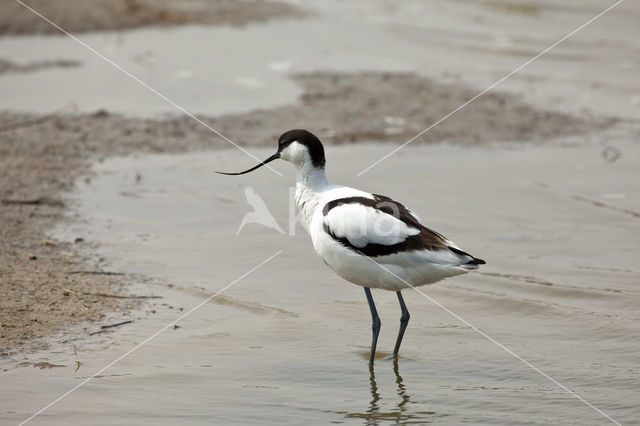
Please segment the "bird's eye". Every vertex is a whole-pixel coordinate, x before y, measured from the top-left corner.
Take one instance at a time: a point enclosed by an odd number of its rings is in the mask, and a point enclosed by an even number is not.
[[[278,143],[281,149],[286,147],[290,145],[292,143],[296,141],[282,141]]]

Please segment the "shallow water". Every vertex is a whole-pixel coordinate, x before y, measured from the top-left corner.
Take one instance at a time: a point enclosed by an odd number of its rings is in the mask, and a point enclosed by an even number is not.
[[[383,324],[374,372],[369,370],[370,317],[362,289],[337,278],[314,253],[310,241],[299,226],[289,235],[289,188],[295,178],[290,164],[275,162],[283,177],[264,169],[242,177],[218,176],[212,169],[239,170],[253,163],[244,153],[233,151],[111,159],[96,165],[93,180],[79,183],[71,195],[77,216],[53,234],[68,241],[78,237],[99,245],[94,250],[106,270],[149,275],[157,281],[133,285],[131,293],[163,295],[133,323],[106,334],[55,345],[46,360],[68,367],[41,370],[30,367],[9,369],[2,377],[2,419],[18,423],[99,370],[100,374],[34,419],[32,424],[90,423],[95,424],[310,423],[387,424],[393,423],[574,424],[606,424],[609,420],[417,292],[404,291],[411,317],[398,364],[386,359],[393,347],[400,313],[394,293],[374,291]],[[329,147],[328,172],[333,181],[395,197],[409,205],[430,225],[488,263],[480,273],[457,277],[420,290],[623,424],[637,422],[640,361],[638,354],[640,255],[638,147],[620,145],[622,156],[614,164],[603,160],[601,148],[460,149],[449,147],[416,147],[405,149],[359,178],[354,174],[393,148],[385,145]],[[236,235],[243,216],[250,212],[243,185],[249,185],[265,202],[285,234],[259,224],[248,224]],[[109,368],[101,369],[280,250],[277,256],[193,312]],[[255,150],[266,159],[271,150]],[[76,373],[74,361],[83,362]]]
[[[481,90],[495,83],[612,4],[601,0],[585,0],[566,5],[538,2],[520,10],[509,1],[464,1],[410,0],[392,3],[382,0],[352,2],[322,0],[299,4],[311,12],[305,19],[277,20],[240,27],[216,26],[187,26],[78,34],[81,40],[191,113],[215,115],[277,106],[294,102],[302,91],[289,77],[290,73],[322,70],[347,72],[362,71],[407,71],[451,82],[463,81]],[[605,16],[556,47],[499,85],[499,89],[526,94],[527,101],[544,109],[555,108],[582,114],[585,108],[594,113],[636,119],[640,113],[640,95],[637,76],[640,69],[637,17],[640,12],[639,3],[627,1]],[[72,60],[80,63],[79,67],[43,69],[28,73],[4,73],[0,75],[0,109],[49,113],[72,103],[82,112],[93,112],[100,109],[138,116],[156,116],[181,111],[67,36],[31,36],[0,37],[0,57],[22,65],[45,60]]]
[[[288,196],[294,173],[288,164],[273,165],[286,176],[280,177],[266,170],[235,178],[212,175],[212,169],[240,170],[253,163],[245,154],[234,151],[111,159],[96,166],[96,177],[89,183],[79,182],[71,197],[77,205],[71,222],[53,232],[55,237],[70,240],[83,236],[103,269],[155,277],[131,287],[132,294],[160,295],[143,312],[110,319],[136,321],[107,333],[69,341],[67,337],[51,338],[52,350],[27,358],[66,366],[42,370],[6,361],[0,381],[0,423],[19,423],[95,374],[100,374],[36,417],[32,424],[67,424],[338,423],[607,424],[607,419],[420,294],[404,292],[412,316],[397,365],[384,359],[393,347],[400,311],[393,293],[373,292],[383,321],[375,372],[369,370],[370,317],[362,290],[339,279],[316,257],[300,226],[290,237]],[[427,223],[488,263],[481,273],[454,278],[422,291],[623,424],[637,423],[640,382],[639,332],[640,268],[638,147],[619,145],[623,156],[614,163],[604,162],[601,148],[528,148],[524,150],[458,149],[446,147],[404,149],[360,178],[353,176],[394,146],[330,147],[329,172],[334,181],[391,196],[413,208]],[[501,2],[419,2],[368,8],[330,2],[315,3],[316,14],[305,20],[271,22],[239,28],[186,27],[169,30],[153,29],[81,35],[84,40],[193,113],[220,114],[290,103],[301,93],[287,74],[320,69],[412,71],[435,78],[461,79],[484,89],[608,6],[594,1],[566,7],[539,4],[539,13],[495,13]],[[637,3],[627,2],[499,86],[525,94],[528,102],[578,112],[585,105],[593,111],[625,117],[638,116],[637,68]],[[21,64],[44,59],[76,59],[81,67],[2,75],[0,107],[46,113],[74,101],[82,112],[98,109],[147,116],[176,110],[66,37],[30,36],[0,38],[1,55]],[[264,200],[286,235],[254,223],[237,233],[242,217],[250,211],[242,185],[250,185]],[[282,249],[275,258],[140,347],[110,367],[114,361]],[[270,150],[254,150],[266,158]]]

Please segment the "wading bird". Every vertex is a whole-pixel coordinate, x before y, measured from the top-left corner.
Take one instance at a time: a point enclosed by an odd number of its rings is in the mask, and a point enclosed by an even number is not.
[[[482,259],[476,258],[460,249],[455,243],[425,226],[418,216],[401,204],[390,198],[330,183],[325,174],[325,155],[323,145],[317,137],[305,130],[289,130],[279,138],[277,152],[259,164],[245,171],[236,173],[219,173],[229,175],[241,175],[252,171],[276,159],[282,159],[293,163],[297,170],[295,201],[312,241],[315,250],[335,273],[350,282],[363,287],[372,316],[372,340],[369,363],[373,363],[381,324],[371,293],[371,288],[395,291],[402,311],[399,331],[393,353],[396,358],[410,317],[401,293],[403,289],[435,283],[445,278],[465,273],[485,263]]]

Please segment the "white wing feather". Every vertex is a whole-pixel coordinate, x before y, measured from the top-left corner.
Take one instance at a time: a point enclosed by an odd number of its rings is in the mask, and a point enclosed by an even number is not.
[[[352,245],[361,248],[369,244],[393,245],[401,242],[410,236],[416,235],[420,232],[417,228],[410,227],[400,220],[382,211],[360,204],[359,203],[343,204],[332,208],[324,218],[324,226],[337,238],[347,238]]]

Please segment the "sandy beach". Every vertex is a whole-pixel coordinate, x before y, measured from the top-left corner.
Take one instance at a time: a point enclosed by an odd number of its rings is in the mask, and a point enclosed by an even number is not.
[[[285,177],[266,171],[236,179],[212,175],[214,169],[241,170],[256,162],[228,141],[263,159],[273,152],[278,135],[289,128],[309,128],[326,144],[329,175],[339,183],[389,195],[407,203],[436,228],[489,261],[483,271],[427,288],[429,294],[625,425],[640,415],[634,401],[640,369],[632,336],[637,334],[638,270],[633,265],[639,253],[638,154],[640,91],[637,32],[630,23],[640,15],[637,5],[624,3],[475,100],[476,95],[610,5],[596,1],[562,6],[524,2],[380,3],[367,7],[353,3],[220,2],[104,1],[89,9],[84,2],[27,3],[150,85],[155,94],[15,2],[8,1],[0,24],[0,237],[0,342],[2,421],[18,424],[280,249],[272,264],[214,299],[32,421],[60,424],[100,417],[103,424],[224,422],[272,424],[318,422],[389,424],[412,422],[520,424],[604,424],[606,418],[419,295],[411,295],[412,320],[399,366],[381,360],[374,373],[367,370],[368,314],[362,290],[336,278],[315,254],[303,230],[293,225],[288,201],[295,176],[286,163],[275,166]],[[239,230],[241,217],[251,210],[244,196],[247,185],[264,199],[285,234],[253,223]],[[382,355],[388,355],[398,314],[392,294],[377,293],[383,317]],[[438,124],[379,165],[366,168],[434,123]],[[108,406],[122,406],[122,415],[110,415]],[[467,106],[438,122],[473,98]]]

